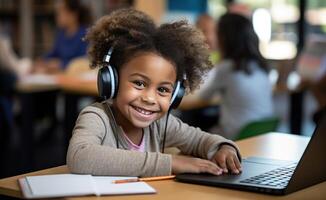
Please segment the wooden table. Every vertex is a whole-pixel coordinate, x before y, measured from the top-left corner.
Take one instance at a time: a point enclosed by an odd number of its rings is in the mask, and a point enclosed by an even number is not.
[[[97,81],[96,79],[92,79],[88,80],[89,79],[83,79],[82,77],[74,76],[62,75],[58,75],[57,77],[58,85],[59,83],[61,89],[65,91],[73,93],[78,94],[93,96],[97,96],[98,94],[97,85]]]
[[[149,184],[157,190],[157,194],[151,195],[130,195],[126,196],[80,197],[68,197],[63,199],[75,200],[82,199],[135,199],[143,200],[144,199],[160,199],[164,200],[171,199],[180,200],[184,199],[191,200],[211,200],[221,199],[225,200],[238,199],[247,199],[245,200],[258,199],[264,200],[273,199],[326,199],[326,182],[321,183],[285,196],[276,196],[240,191],[215,187],[206,186],[182,183],[171,180],[166,181],[160,181],[150,182]],[[237,142],[244,157],[251,156],[262,156],[270,158],[290,160],[298,160],[301,156],[310,138],[306,137],[279,133],[270,133],[268,134],[243,140]],[[12,177],[6,178],[0,180],[0,194],[22,198],[21,193],[17,182],[18,178],[29,175],[61,174],[69,172],[66,166],[61,166],[57,167]]]
[[[59,89],[65,91],[77,94],[87,95],[92,96],[98,96],[97,87],[97,82],[96,77],[92,79],[88,78],[83,78],[83,75],[78,76],[78,75],[72,76],[74,75],[58,74],[56,75],[32,75],[27,77],[19,82],[17,86],[17,91],[27,93],[47,91],[55,90]]]
[[[183,111],[186,111],[195,109],[199,109],[211,106],[215,106],[219,105],[221,100],[220,97],[215,97],[211,99],[207,100],[204,100],[196,94],[189,94],[185,96],[184,96],[178,108],[179,109]]]

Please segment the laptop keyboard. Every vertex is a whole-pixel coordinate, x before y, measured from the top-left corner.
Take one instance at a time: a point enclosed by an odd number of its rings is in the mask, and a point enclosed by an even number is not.
[[[288,166],[284,167],[281,167],[265,173],[255,176],[245,179],[239,182],[246,183],[255,184],[267,186],[280,187],[285,187],[288,183],[293,173],[296,166],[296,164]]]

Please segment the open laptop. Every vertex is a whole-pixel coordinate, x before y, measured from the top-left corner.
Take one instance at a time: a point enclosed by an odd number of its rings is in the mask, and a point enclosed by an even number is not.
[[[219,176],[216,176],[208,174],[180,174],[175,177],[177,181],[222,187],[272,194],[281,195],[288,194],[321,182],[326,181],[326,158],[325,154],[326,150],[326,115],[323,118],[317,126],[299,162],[295,162],[269,159],[256,157],[250,157],[242,161],[242,168],[243,172],[239,175],[235,175],[227,174]]]

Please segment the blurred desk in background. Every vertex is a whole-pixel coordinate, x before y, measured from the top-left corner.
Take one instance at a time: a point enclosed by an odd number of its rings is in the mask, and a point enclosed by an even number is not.
[[[196,94],[189,94],[184,97],[181,103],[178,108],[180,112],[179,114],[179,118],[184,122],[192,126],[198,127],[205,131],[209,132],[212,127],[216,124],[218,123],[219,118],[220,114],[220,110],[219,106],[221,99],[217,97],[210,99],[205,100],[199,97],[197,92]]]
[[[94,96],[98,96],[97,87],[97,81],[96,77],[89,77],[85,75],[74,76],[70,75],[61,74],[55,75],[51,75],[39,74],[37,75],[31,75],[26,77],[20,81],[17,85],[17,91],[20,92],[28,93],[48,91],[55,90],[60,90],[72,93],[84,95]]]
[[[96,77],[92,78],[89,78],[81,76],[62,75],[58,75],[57,74],[56,79],[61,90],[62,90],[67,93],[83,95],[88,96],[98,96],[97,84],[97,80]]]
[[[214,106],[218,106],[220,103],[221,99],[218,97],[210,99],[205,100],[199,97],[198,94],[188,94],[183,98],[181,103],[178,108],[179,109],[183,111],[185,111],[195,109],[200,109],[205,107]]]
[[[57,81],[56,76],[57,75],[50,75],[36,74],[34,75],[29,75],[23,78],[18,82],[17,87],[16,87],[18,92],[31,93],[35,92],[39,92],[55,90],[60,89],[60,87]]]

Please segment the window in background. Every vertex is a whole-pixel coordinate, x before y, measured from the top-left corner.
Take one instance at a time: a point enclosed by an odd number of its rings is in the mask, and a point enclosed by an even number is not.
[[[207,0],[208,7],[207,5],[207,7],[208,11],[207,11],[209,15],[213,17],[215,19],[217,19],[223,14],[227,11],[225,4],[225,0]]]

